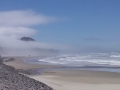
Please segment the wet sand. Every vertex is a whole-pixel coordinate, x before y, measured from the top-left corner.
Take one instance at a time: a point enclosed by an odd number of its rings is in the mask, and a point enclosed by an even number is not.
[[[40,75],[27,75],[30,77],[40,81],[52,87],[53,89],[58,90],[120,90],[120,75],[119,73],[107,72],[97,71],[81,70],[55,70],[53,71],[45,71]],[[29,64],[22,61],[24,58],[20,59],[22,58],[16,58],[16,60],[14,61],[9,62],[5,62],[5,64],[15,67],[17,69],[22,69],[24,70],[38,68],[42,69],[45,68],[56,68],[60,66],[48,65],[43,65]]]
[[[39,68],[40,69],[53,68],[57,68],[62,66],[56,66],[58,65],[54,66],[56,65],[45,65],[39,64],[41,65],[37,64],[33,64],[22,61],[24,60],[28,60],[33,58],[25,57],[16,57],[14,61],[6,62],[4,62],[4,64],[14,67],[16,69],[20,69],[24,70],[35,69]]]

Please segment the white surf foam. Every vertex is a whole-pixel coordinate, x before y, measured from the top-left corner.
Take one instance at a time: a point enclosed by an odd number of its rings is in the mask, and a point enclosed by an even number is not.
[[[73,55],[63,55],[52,57],[48,57],[43,59],[37,60],[39,61],[52,64],[58,64],[68,66],[77,66],[75,67],[82,66],[120,66],[120,56],[119,56],[120,54],[117,55],[115,54],[116,55],[112,54],[112,55],[108,53],[109,54],[105,53],[90,53],[92,54],[87,54]]]

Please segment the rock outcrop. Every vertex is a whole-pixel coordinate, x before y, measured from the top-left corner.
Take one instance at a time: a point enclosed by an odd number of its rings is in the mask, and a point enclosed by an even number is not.
[[[23,37],[19,40],[26,41],[35,41],[33,38],[29,37]]]

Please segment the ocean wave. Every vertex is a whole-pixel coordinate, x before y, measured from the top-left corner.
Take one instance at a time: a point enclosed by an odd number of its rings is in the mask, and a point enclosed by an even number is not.
[[[48,63],[52,64],[56,64],[68,66],[72,66],[76,67],[80,66],[78,67],[83,66],[120,66],[120,54],[116,54],[104,53],[93,53],[89,54],[82,54],[78,55],[80,54],[74,55],[61,55],[53,57],[48,57],[43,59],[37,60],[40,62]]]

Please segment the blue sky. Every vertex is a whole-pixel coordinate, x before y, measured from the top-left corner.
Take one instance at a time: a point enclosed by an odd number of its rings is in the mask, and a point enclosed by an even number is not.
[[[87,48],[99,50],[114,51],[119,51],[120,42],[119,38],[120,38],[120,0],[0,0],[0,11],[22,10],[31,10],[39,14],[52,17],[59,18],[57,21],[51,23],[43,24],[32,26],[31,27],[37,30],[37,34],[33,36],[36,40],[43,42],[60,44],[71,45],[75,46],[79,48]]]

